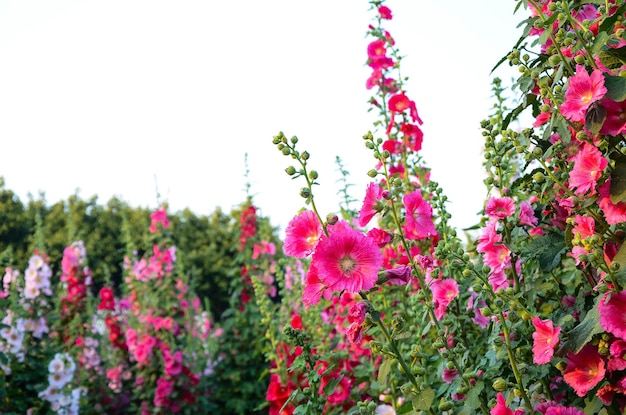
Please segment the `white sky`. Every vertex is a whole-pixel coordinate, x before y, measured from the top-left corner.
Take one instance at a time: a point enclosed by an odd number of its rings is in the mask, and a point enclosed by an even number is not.
[[[283,228],[303,203],[297,192],[304,183],[292,180],[283,172],[290,162],[270,143],[277,131],[300,137],[300,149],[311,152],[311,166],[320,173],[317,201],[324,215],[339,208],[335,155],[339,155],[350,170],[354,197],[360,201],[369,178],[365,174],[375,163],[360,137],[373,127],[365,82],[370,72],[366,65],[366,31],[372,15],[365,0],[172,1],[152,0],[0,0],[0,175],[25,203],[28,194],[44,193],[51,204],[76,192],[85,199],[97,194],[102,204],[115,194],[135,206],[156,207],[155,175],[160,193],[175,211],[188,206],[198,214],[209,214],[217,205],[227,210],[245,200],[244,155],[247,151],[254,199],[261,212]],[[499,0],[412,0],[387,1],[395,16],[387,26],[404,56],[403,75],[409,76],[407,95],[415,101],[424,123],[424,156],[452,202],[453,223],[463,227],[474,224],[486,192],[482,183],[480,120],[486,117],[491,106],[490,68],[512,47],[522,31],[515,26],[527,16],[513,13],[515,2]]]

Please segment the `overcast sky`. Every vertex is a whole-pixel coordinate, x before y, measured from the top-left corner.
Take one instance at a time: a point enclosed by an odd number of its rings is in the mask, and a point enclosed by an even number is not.
[[[351,172],[354,198],[361,200],[374,160],[360,137],[373,127],[367,104],[366,30],[372,15],[365,0],[264,1],[54,0],[0,0],[0,174],[23,201],[43,190],[50,204],[77,192],[85,199],[97,194],[102,204],[115,194],[135,206],[157,207],[156,188],[175,211],[188,206],[198,214],[209,214],[218,205],[227,210],[245,200],[244,155],[247,151],[251,188],[257,207],[282,229],[303,204],[297,193],[303,183],[291,180],[284,172],[290,161],[272,146],[272,137],[279,132],[300,137],[300,148],[311,152],[311,164],[320,174],[317,199],[323,214],[338,210],[336,155],[340,156]],[[515,26],[527,16],[513,13],[515,1],[489,0],[470,2],[459,0],[388,0],[395,18],[387,26],[404,56],[403,75],[409,76],[407,95],[415,101],[425,126],[424,156],[436,179],[452,201],[453,223],[463,227],[472,225],[486,195],[482,182],[480,121],[490,113],[490,68],[511,49],[521,32]],[[512,71],[499,74],[510,78]]]

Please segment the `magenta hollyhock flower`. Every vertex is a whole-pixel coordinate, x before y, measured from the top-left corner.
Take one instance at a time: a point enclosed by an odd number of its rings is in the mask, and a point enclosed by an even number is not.
[[[359,213],[359,226],[363,227],[367,225],[376,214],[382,210],[383,206],[379,203],[383,196],[383,188],[374,182],[370,182],[366,189],[366,192],[362,207]]]
[[[490,221],[483,229],[481,234],[478,239],[477,244],[477,251],[483,253],[490,249],[494,245],[502,242],[502,235],[498,233],[497,228],[497,221]]]
[[[514,415],[514,411],[506,406],[506,401],[502,393],[500,392],[499,392],[496,398],[496,405],[491,409],[490,414],[491,415]]]
[[[290,221],[286,229],[286,235],[283,248],[286,255],[292,256],[298,258],[304,258],[311,254],[314,250],[323,232],[322,226],[315,212],[309,210],[305,210]]]
[[[520,203],[519,223],[522,225],[536,226],[538,222],[538,218],[535,216],[534,211],[531,206],[529,202],[525,201]]]
[[[373,239],[375,243],[376,243],[378,247],[382,248],[386,245],[392,240],[392,236],[389,232],[382,230],[378,228],[372,228],[367,232],[367,236]]]
[[[355,322],[361,325],[365,320],[366,315],[367,311],[367,306],[365,302],[362,301],[357,303],[353,303],[350,307],[348,311],[348,321],[352,323]]]
[[[391,111],[390,120],[387,129],[386,133],[389,134],[393,126],[394,122],[395,114],[403,112],[408,109],[413,122],[418,122],[421,126],[422,121],[418,114],[415,102],[411,100],[406,96],[404,92],[394,95],[389,99],[388,106],[390,113]]]
[[[561,106],[561,111],[564,117],[571,121],[578,122],[585,122],[585,114],[590,105],[594,102],[602,99],[607,92],[607,89],[604,84],[604,77],[602,73],[599,69],[594,70],[590,76],[583,65],[577,65],[576,74],[569,79],[569,84],[565,96],[565,101]]]
[[[392,19],[392,14],[391,10],[387,7],[383,5],[383,6],[378,7],[378,11],[380,15],[381,19],[390,20]]]
[[[575,224],[571,232],[581,240],[583,240],[594,235],[595,233],[595,222],[592,217],[580,215],[575,215],[574,220]]]
[[[395,285],[405,285],[411,280],[412,272],[412,267],[407,265],[401,265],[391,269],[387,269],[385,272],[385,276],[388,280],[390,282]]]
[[[622,291],[618,293],[607,293],[604,298],[598,305],[598,310],[600,317],[600,324],[603,329],[621,339],[626,341],[626,291]]]
[[[626,131],[626,100],[620,102],[616,102],[606,97],[601,102],[601,106],[605,108],[607,115],[605,120],[599,132],[601,134],[616,136],[625,131]]]
[[[448,279],[435,280],[430,287],[433,297],[433,301],[435,317],[439,320],[444,317],[448,305],[459,295],[459,290],[457,282],[451,278],[446,278]]]
[[[493,272],[501,271],[509,267],[511,263],[510,253],[511,253],[510,249],[506,246],[502,244],[494,244],[484,248],[483,254],[483,260],[484,264],[490,267]]]
[[[626,222],[626,202],[619,202],[615,205],[610,198],[610,184],[611,180],[610,178],[598,188],[599,197],[598,204],[602,211],[608,224],[613,225]]]
[[[459,374],[456,368],[450,369],[449,370],[447,367],[443,370],[442,375],[442,380],[449,384],[455,379],[459,376]]]
[[[378,278],[378,271],[382,265],[383,259],[381,252],[374,240],[351,228],[346,223],[341,227],[334,226],[335,230],[327,236],[321,239],[313,255],[312,263],[315,263],[320,281],[330,289],[334,291],[346,291],[354,293],[364,290],[368,290],[374,286]],[[340,221],[339,224],[346,221]]]
[[[325,292],[327,288],[320,280],[317,271],[315,264],[311,262],[308,273],[306,274],[305,279],[302,297],[304,305],[313,305],[318,303]]]
[[[622,370],[626,369],[626,359],[623,357],[626,356],[626,341],[617,339],[618,340],[613,341],[609,349],[610,353],[610,357],[608,362],[607,369],[611,372],[617,370]]]
[[[538,405],[533,410],[538,411],[545,415],[585,415],[585,413],[576,408],[563,406],[553,401],[545,402]]]
[[[383,76],[382,70],[378,69],[374,70],[370,76],[366,81],[366,89],[371,89],[375,86],[378,85]]]
[[[149,229],[150,232],[153,233],[157,232],[157,224],[161,223],[164,228],[168,228],[170,224],[169,220],[167,218],[167,213],[165,207],[162,207],[157,210],[151,214],[151,223]]]
[[[371,42],[367,47],[368,59],[377,59],[386,56],[386,41],[380,39]]]
[[[352,343],[359,343],[362,341],[363,335],[363,327],[361,323],[353,322],[355,323],[351,323],[346,332],[346,338],[347,336],[349,342]]]
[[[569,183],[569,187],[575,194],[579,195],[591,191],[591,194],[595,194],[595,189],[598,180],[601,176],[603,171],[608,165],[608,161],[596,147],[590,144],[585,143],[579,151],[574,157],[574,167],[570,174]]]
[[[579,397],[583,397],[604,378],[606,371],[604,361],[598,352],[596,347],[590,344],[586,344],[577,354],[568,353],[567,358],[567,365],[563,377],[566,383],[571,386]]]
[[[404,140],[406,145],[411,151],[416,152],[420,151],[422,147],[423,139],[423,133],[418,125],[406,123],[401,123],[400,131],[404,134]]]
[[[561,327],[554,328],[552,320],[542,320],[535,316],[532,320],[535,331],[532,335],[533,339],[533,362],[537,364],[545,364],[550,362],[553,356],[555,346],[558,344]]]
[[[406,211],[406,219],[405,224],[403,227],[407,238],[412,240],[417,239],[422,239],[433,236],[437,234],[432,218],[432,206],[426,201],[423,198],[419,189],[409,194],[404,196],[403,200]]]
[[[490,197],[485,208],[485,212],[490,218],[497,219],[502,219],[512,215],[515,213],[515,203],[512,198],[508,197],[500,197],[502,198]]]

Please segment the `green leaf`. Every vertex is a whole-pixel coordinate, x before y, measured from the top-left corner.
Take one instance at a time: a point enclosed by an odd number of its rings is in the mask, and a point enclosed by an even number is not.
[[[626,10],[626,3],[621,6],[609,17],[605,19],[602,23],[599,28],[599,32],[613,32],[614,26],[618,19],[621,18]]]
[[[605,81],[605,87],[607,88],[607,92],[606,96],[617,102],[625,101],[623,100],[626,99],[626,78],[618,76],[612,76],[604,73]]]
[[[610,199],[612,203],[616,204],[620,202],[626,201],[626,159],[621,157],[615,161],[615,167],[611,174],[610,195]]]
[[[392,361],[393,360],[387,359],[386,358],[379,368],[377,380],[381,385],[386,385],[387,381],[387,378],[391,367]]]
[[[484,382],[480,381],[475,384],[475,385],[467,394],[465,403],[472,409],[478,409],[481,403],[479,397],[480,393],[484,390]]]
[[[607,113],[606,109],[597,102],[593,102],[588,109],[585,118],[585,127],[594,135],[598,134],[604,123],[607,117]]]
[[[596,414],[600,415],[598,411],[603,407],[603,404],[597,396],[593,396],[593,397],[585,399],[585,405],[584,410],[585,414],[593,415]]]
[[[420,392],[412,401],[413,409],[416,411],[423,410],[425,411],[430,410],[435,397],[435,393],[433,389],[429,388]]]
[[[551,233],[535,239],[530,242],[525,249],[525,254],[531,258],[537,258],[540,267],[543,271],[548,272],[554,269],[560,264],[562,256],[566,253],[567,247],[563,235]]]
[[[288,369],[290,371],[294,371],[298,369],[303,369],[306,367],[306,363],[305,359],[303,355],[300,355],[294,359],[294,361],[292,364]]]
[[[601,296],[598,296],[595,301],[594,305],[587,313],[582,322],[568,333],[568,341],[564,344],[562,349],[573,352],[575,354],[579,352],[591,339],[596,334],[603,332],[603,329],[599,322],[599,318],[598,305],[601,300]]]
[[[603,32],[599,32],[594,41],[591,51],[593,55],[597,55],[601,50],[603,46],[605,46],[610,37],[609,33]]]

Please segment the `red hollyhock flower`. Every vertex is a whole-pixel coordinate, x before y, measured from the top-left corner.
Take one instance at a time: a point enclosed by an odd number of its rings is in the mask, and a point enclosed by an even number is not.
[[[580,350],[578,354],[568,353],[567,360],[567,366],[563,375],[565,382],[573,388],[579,397],[583,397],[603,379],[606,371],[604,361],[598,352],[596,347],[589,343]]]

